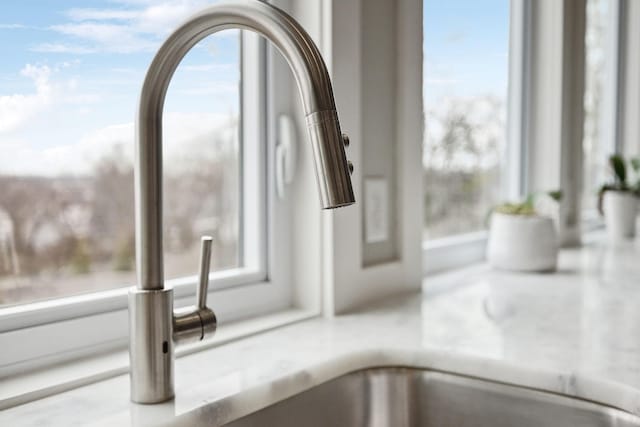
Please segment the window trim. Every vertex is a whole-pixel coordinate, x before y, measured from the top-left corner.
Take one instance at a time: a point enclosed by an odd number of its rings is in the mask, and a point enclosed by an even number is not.
[[[70,390],[79,387],[105,380],[128,373],[129,365],[127,350],[123,348],[118,351],[94,355],[72,363],[58,364],[36,372],[28,372],[1,378],[3,387],[0,391],[0,411]],[[184,346],[179,346],[176,350],[176,359],[200,351],[205,351],[252,335],[295,323],[315,317],[317,313],[313,310],[292,308],[261,316],[255,319],[249,319],[229,324],[212,340],[207,340]]]
[[[531,60],[531,30],[532,8],[529,0],[511,0],[509,4],[509,43],[507,107],[506,148],[501,169],[502,175],[500,193],[502,197],[508,200],[517,200],[527,193],[527,166],[526,157],[528,153],[527,147],[528,123],[528,101],[530,90],[530,75],[527,71]],[[467,265],[484,261],[489,230],[479,230],[422,241],[422,272],[425,276]]]
[[[608,0],[611,8],[609,19],[610,30],[607,34],[607,55],[609,60],[605,66],[603,89],[605,100],[603,104],[603,116],[601,120],[602,131],[600,136],[602,147],[608,147],[609,152],[621,152],[623,148],[621,139],[622,127],[622,115],[624,96],[623,85],[624,81],[625,43],[625,0]]]
[[[423,276],[426,276],[452,269],[458,268],[474,263],[481,262],[485,257],[485,251],[488,238],[488,231],[483,230],[474,232],[466,233],[445,237],[423,242],[422,251]]]
[[[509,54],[509,71],[507,117],[507,144],[504,159],[503,175],[507,178],[503,186],[503,197],[508,200],[519,200],[529,192],[527,157],[529,153],[530,117],[531,73],[532,51],[532,3],[528,0],[511,0]]]
[[[603,78],[603,92],[602,113],[599,119],[601,130],[598,143],[602,149],[602,154],[613,153],[623,153],[624,149],[622,135],[624,101],[625,93],[624,89],[626,54],[624,47],[626,43],[626,23],[625,18],[626,0],[607,0],[610,8],[608,19],[609,30],[606,34],[605,67]],[[581,225],[584,232],[604,228],[604,220],[595,207],[586,205],[581,201],[580,207]],[[584,175],[585,161],[584,157],[581,165],[583,177]],[[585,51],[585,73],[587,68],[586,59],[587,55]],[[585,196],[585,191],[583,187],[580,197]],[[588,16],[585,21],[585,25],[588,25]]]
[[[0,354],[0,378],[17,375],[44,367],[81,358],[125,349],[128,343],[128,308],[116,310],[73,318],[58,322],[48,322],[30,327],[11,330],[0,333],[0,346],[3,350]],[[250,311],[252,317],[269,314],[291,308],[289,287],[284,283],[258,282],[221,290],[216,289],[208,293],[208,297],[214,306],[218,317],[230,322],[247,318]],[[176,297],[175,306],[180,307],[193,304],[193,296]]]
[[[240,211],[243,216],[239,233],[242,244],[240,258],[242,265],[262,273],[262,280],[266,280],[267,274],[268,200],[267,159],[270,154],[267,147],[266,80],[267,69],[266,58],[266,42],[255,33],[242,31],[240,44],[241,54],[240,58],[242,82],[240,86],[242,124],[240,134],[240,156],[242,160],[239,173],[242,182]]]
[[[278,248],[288,241],[288,230],[273,230],[274,225],[270,212],[273,208],[271,170],[272,144],[266,143],[268,137],[267,90],[267,83],[270,66],[267,62],[266,42],[254,33],[242,32],[241,51],[242,82],[241,87],[241,126],[242,186],[241,259],[244,267],[211,273],[208,297],[218,316],[219,321],[228,322],[288,309],[292,306],[292,293],[290,280],[282,274],[269,274],[274,268],[273,259],[267,257],[267,248],[275,245],[268,236],[278,236]],[[128,342],[128,287],[0,308],[0,348],[9,349],[0,353],[0,378],[26,372],[52,364],[125,348]],[[196,270],[192,276],[166,281],[166,285],[174,288],[176,307],[193,305],[197,280]],[[248,150],[244,141],[252,141],[252,145]],[[260,197],[249,197],[257,191]]]
[[[128,292],[131,286],[119,288],[29,303],[10,306],[0,309],[0,333],[36,326],[104,313],[117,311],[127,307]],[[264,280],[263,272],[244,268],[236,268],[210,274],[210,294],[239,286],[260,282]],[[177,300],[194,296],[198,278],[196,274],[186,277],[166,281],[166,286],[174,289],[174,296]]]

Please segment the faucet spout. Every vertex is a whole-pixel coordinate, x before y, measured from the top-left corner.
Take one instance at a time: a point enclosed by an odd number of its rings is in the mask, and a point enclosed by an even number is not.
[[[267,3],[255,0],[247,0],[210,6],[190,18],[172,33],[159,49],[148,69],[142,88],[136,122],[135,205],[137,267],[137,286],[130,291],[130,372],[132,400],[141,403],[158,403],[173,397],[173,350],[175,342],[195,338],[201,339],[216,328],[216,316],[206,305],[206,285],[208,281],[208,258],[210,250],[210,239],[204,239],[198,303],[193,309],[177,312],[173,310],[173,291],[164,287],[163,267],[162,222],[163,193],[162,188],[162,118],[165,96],[171,79],[178,65],[187,52],[203,38],[223,29],[242,29],[257,32],[272,42],[285,58],[293,72],[301,97],[314,158],[318,188],[322,207],[328,209],[350,205],[355,202],[350,175],[352,167],[346,158],[344,147],[349,139],[341,133],[330,78],[320,52],[308,34],[294,19],[279,9]]]
[[[291,16],[267,3],[251,0],[214,5],[200,12],[179,27],[163,44],[150,65],[142,89],[136,124],[136,223],[138,263],[138,284],[141,289],[163,289],[162,240],[162,112],[166,92],[173,74],[184,55],[198,42],[207,36],[221,30],[233,28],[252,30],[262,35],[273,43],[285,58],[293,71],[303,103],[309,135],[313,148],[317,181],[322,207],[326,209],[349,205],[355,202],[348,163],[346,159],[330,78],[320,52],[306,31]]]

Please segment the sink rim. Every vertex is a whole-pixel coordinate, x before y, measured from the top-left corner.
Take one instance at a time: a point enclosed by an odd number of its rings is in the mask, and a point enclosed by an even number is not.
[[[273,377],[235,393],[223,395],[218,399],[201,402],[178,416],[171,425],[182,425],[186,422],[196,423],[204,417],[222,425],[233,421],[337,378],[361,370],[393,367],[433,371],[564,396],[590,402],[628,413],[634,416],[640,416],[640,390],[618,382],[603,379],[586,372],[565,372],[539,369],[471,355],[430,349],[413,350],[388,348],[384,349],[371,348],[354,351],[349,351],[314,364],[294,367],[278,373]]]
[[[375,367],[359,369],[337,377],[298,393],[228,422],[232,424],[245,418],[251,419],[255,416],[260,416],[261,411],[270,409],[276,405],[285,403],[307,392],[311,392],[333,382],[342,381],[350,382],[349,377],[353,377],[353,382],[357,384],[363,382],[370,384],[377,379],[386,378],[393,381],[399,378],[403,384],[405,380],[412,384],[416,381],[424,385],[434,382],[438,384],[448,384],[484,394],[503,396],[513,396],[519,400],[556,407],[579,412],[596,414],[611,419],[616,426],[620,421],[632,422],[636,425],[640,425],[640,417],[624,410],[604,404],[571,396],[564,394],[515,385],[496,382],[491,380],[429,369],[403,366],[379,366]],[[421,396],[419,392],[413,396]],[[282,412],[283,407],[277,409]],[[255,425],[254,419],[251,425]],[[225,421],[224,426],[229,425]],[[340,390],[339,385],[336,391]]]

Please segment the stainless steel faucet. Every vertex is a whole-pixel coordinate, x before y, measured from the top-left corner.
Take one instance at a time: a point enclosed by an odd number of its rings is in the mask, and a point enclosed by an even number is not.
[[[173,311],[173,290],[164,286],[162,235],[162,115],[165,96],[171,78],[180,61],[195,44],[207,36],[220,30],[234,28],[255,31],[270,40],[284,56],[293,71],[303,102],[309,135],[313,149],[317,181],[323,208],[328,209],[350,205],[355,202],[350,176],[352,165],[346,159],[344,145],[348,145],[348,138],[341,133],[330,80],[324,61],[312,39],[294,19],[274,6],[255,0],[214,5],[194,15],[171,34],[160,48],[149,67],[143,84],[136,121],[136,166],[135,171],[136,203],[136,244],[138,285],[130,290],[129,296],[131,400],[140,403],[158,403],[174,397],[174,345],[185,340],[200,340],[216,330],[216,315],[206,305],[211,241],[211,237],[203,237],[197,305],[184,310]]]

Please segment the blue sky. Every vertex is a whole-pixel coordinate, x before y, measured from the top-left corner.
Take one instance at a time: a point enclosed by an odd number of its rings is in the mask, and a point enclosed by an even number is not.
[[[212,1],[194,0],[72,0],[63,1],[24,0],[0,3],[0,140],[0,173],[46,173],[56,169],[72,173],[85,171],[81,156],[73,154],[108,147],[108,139],[126,139],[129,146],[132,139],[132,127],[139,91],[147,67],[159,45],[172,29],[189,15]],[[206,39],[193,49],[183,61],[172,81],[165,106],[168,113],[175,113],[174,120],[167,120],[186,131],[192,130],[211,117],[235,115],[238,110],[239,56],[239,33],[227,31]],[[175,128],[174,133],[179,134],[181,129]]]
[[[506,96],[508,76],[508,64],[507,59],[509,35],[509,0],[425,0],[423,16],[424,28],[424,87],[426,104],[432,104],[444,96],[473,96],[491,94]]]
[[[45,174],[86,172],[93,154],[105,149],[117,139],[132,147],[134,113],[142,79],[153,54],[171,29],[196,10],[212,2],[205,0],[24,0],[0,2],[0,160],[0,173],[41,173]],[[509,0],[424,0],[425,98],[427,107],[445,96],[505,95],[507,82],[508,18]],[[173,79],[166,102],[167,123],[173,124],[172,134],[183,135],[204,129],[204,122],[238,113],[238,32],[226,32],[209,38],[194,48],[184,60]]]

